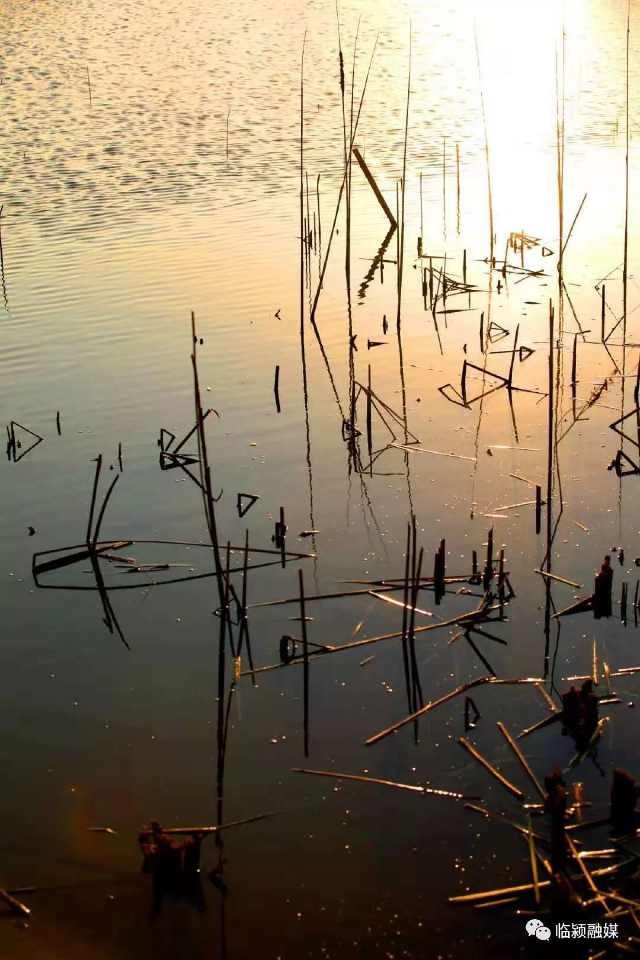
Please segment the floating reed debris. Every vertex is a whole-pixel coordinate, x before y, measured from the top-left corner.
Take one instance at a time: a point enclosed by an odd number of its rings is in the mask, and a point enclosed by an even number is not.
[[[574,588],[579,589],[583,588],[584,585],[571,580],[549,572],[538,569],[534,569],[534,572],[546,579],[565,584]]]
[[[279,815],[279,811],[273,811],[238,820],[216,825],[205,825],[162,828],[162,832],[169,835],[202,835],[215,834],[225,830],[271,818]]]
[[[90,108],[92,105],[92,91],[90,75],[89,67],[87,64],[86,68],[87,82],[88,90],[89,102]]]
[[[422,453],[446,457],[474,463],[477,462],[476,458],[457,454],[429,449],[423,447],[407,446],[398,442],[393,442],[389,445],[404,450],[411,453]]]
[[[513,894],[529,893],[534,890],[534,883],[526,883],[484,891],[478,891],[450,897],[447,900],[452,903],[471,903],[509,896]],[[612,866],[599,868],[591,872],[591,877],[609,876],[616,873],[621,867],[620,863]],[[539,889],[548,889],[551,885],[551,880],[544,880],[539,882]],[[609,821],[605,820],[601,823],[606,823]]]
[[[366,591],[366,592],[366,593],[389,604],[391,604],[404,609],[409,613],[418,613],[430,617],[434,616],[433,612],[422,609],[406,601],[402,601],[396,600],[390,597],[372,590]],[[387,588],[390,589],[402,589],[399,587],[395,588]]]
[[[430,796],[465,801],[479,800],[478,797],[467,796],[458,792],[420,785],[402,783],[381,778],[329,771],[300,768],[292,768],[292,772],[325,777],[333,779],[375,784],[412,792],[425,796]]]
[[[25,917],[29,917],[31,914],[31,910],[23,903],[6,890],[0,889],[0,900],[7,904],[15,914]]]
[[[542,678],[524,678],[506,679],[488,675],[468,682],[459,686],[441,697],[426,704],[412,715],[406,717],[370,737],[365,741],[365,745],[369,746],[374,744],[394,733],[417,718],[422,716],[439,706],[464,693],[471,689],[488,684],[506,685],[537,684],[545,682]]]
[[[506,727],[501,721],[497,721],[497,726],[531,782],[543,801],[546,799],[546,793],[531,768],[523,753]]]
[[[484,599],[482,603],[476,610],[433,624],[417,626],[414,633],[418,634],[457,625],[463,625],[469,622],[482,622],[488,614],[497,610],[498,606],[488,606]],[[350,641],[330,648],[324,647],[320,653],[310,656],[310,660],[332,653],[337,653],[360,648],[372,644],[402,637],[401,631]],[[256,668],[255,673],[264,673],[283,668],[289,664],[278,663]],[[528,680],[508,681],[496,680],[501,683],[532,682]],[[400,722],[400,726],[415,719],[413,715],[408,720]],[[290,662],[294,664],[301,662],[300,659],[295,659]],[[495,680],[491,676],[488,680]],[[487,682],[486,678],[480,682]],[[241,676],[247,676],[246,672]]]
[[[480,752],[470,741],[463,737],[458,737],[458,743],[475,759],[510,793],[519,800],[524,800],[525,796],[523,792],[513,784],[485,757]]]

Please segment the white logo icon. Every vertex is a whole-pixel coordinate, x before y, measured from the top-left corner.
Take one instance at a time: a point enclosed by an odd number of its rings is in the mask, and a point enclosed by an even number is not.
[[[529,936],[534,936],[538,939],[543,940],[549,940],[551,935],[550,929],[543,924],[539,919],[533,918],[526,923],[526,931]]]

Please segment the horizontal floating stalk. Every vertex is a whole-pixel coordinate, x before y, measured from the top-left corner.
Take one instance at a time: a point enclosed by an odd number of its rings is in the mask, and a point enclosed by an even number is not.
[[[542,576],[543,578],[548,579],[565,584],[577,589],[582,589],[584,585],[571,580],[549,572],[538,569],[534,569],[534,572]]]
[[[162,833],[170,835],[213,834],[238,826],[256,822],[279,815],[277,811],[260,814],[247,818],[218,825],[212,825],[162,828]]]
[[[302,768],[292,768],[292,772],[327,777],[334,779],[376,784],[409,791],[426,796],[434,796],[465,801],[476,800],[480,798],[464,795],[454,791],[418,785],[406,784],[385,779],[352,774]]]

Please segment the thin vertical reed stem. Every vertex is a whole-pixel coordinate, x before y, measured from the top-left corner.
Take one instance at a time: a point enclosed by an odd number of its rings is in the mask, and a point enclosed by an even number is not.
[[[300,612],[303,648],[303,695],[304,749],[305,758],[309,756],[309,660],[306,615],[303,572],[300,567],[298,571],[300,604]]]

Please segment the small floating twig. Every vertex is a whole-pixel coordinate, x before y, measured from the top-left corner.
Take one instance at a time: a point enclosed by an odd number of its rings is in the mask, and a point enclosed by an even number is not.
[[[558,712],[559,709],[545,688],[543,684],[536,684],[535,687],[538,691],[551,711],[554,712]]]
[[[535,568],[533,572],[537,573],[544,578],[556,581],[567,585],[577,589],[582,589],[584,585],[571,580],[549,572]]]
[[[4,901],[14,912],[25,917],[30,916],[31,910],[24,904],[13,896],[6,890],[0,889],[0,900]]]
[[[398,442],[391,442],[389,445],[393,447],[414,453],[423,453],[447,457],[470,462],[475,463],[477,462],[477,458],[471,457],[419,447],[405,445]]]
[[[409,612],[415,612],[429,617],[433,617],[434,613],[417,607],[412,605],[377,592],[372,590],[367,591],[370,595],[385,602],[405,609]]]
[[[536,777],[521,750],[504,724],[500,720],[497,723],[498,728],[529,778],[543,801],[546,799],[546,793]]]
[[[385,779],[352,774],[348,774],[328,771],[300,768],[292,768],[292,772],[328,777],[334,779],[377,784],[418,793],[424,796],[436,796],[444,798],[466,801],[480,799],[477,797],[466,796],[460,793],[443,789],[429,787],[421,785],[406,784]]]
[[[172,835],[214,834],[224,830],[247,824],[256,822],[279,815],[278,811],[264,813],[250,817],[217,825],[212,825],[162,828],[162,833]]]
[[[506,790],[519,800],[524,800],[525,796],[523,792],[516,786],[509,781],[488,759],[484,757],[474,745],[464,737],[458,737],[458,743],[476,760],[499,782],[504,786]]]

